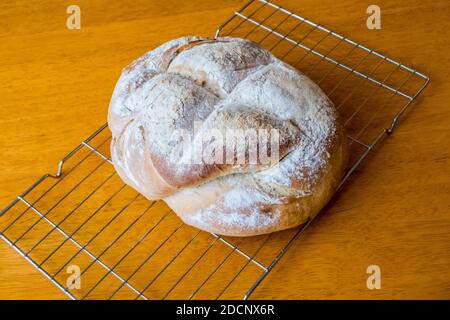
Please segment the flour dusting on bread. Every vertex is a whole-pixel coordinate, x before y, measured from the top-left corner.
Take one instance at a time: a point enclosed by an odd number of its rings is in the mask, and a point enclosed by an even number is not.
[[[146,54],[124,69],[114,91],[109,110],[108,122],[113,134],[111,152],[114,165],[121,178],[149,199],[164,199],[185,222],[205,230],[227,235],[248,236],[281,230],[299,225],[322,208],[334,192],[344,172],[348,155],[345,133],[333,104],[317,85],[297,70],[278,59],[265,49],[248,40],[233,38],[208,39],[197,37],[187,37],[171,41]],[[185,160],[196,153],[198,145],[211,149],[216,139],[204,140],[205,131],[213,129],[222,133],[229,129],[249,129],[275,130],[279,133],[279,148],[276,160],[269,165],[256,164],[191,162]],[[189,137],[175,134],[181,131],[190,133]],[[259,143],[254,152],[263,147]]]

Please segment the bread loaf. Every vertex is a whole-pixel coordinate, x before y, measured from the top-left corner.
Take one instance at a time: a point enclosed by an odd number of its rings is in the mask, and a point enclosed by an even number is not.
[[[298,226],[317,213],[333,195],[345,171],[348,155],[346,136],[333,104],[317,85],[297,70],[276,58],[268,51],[251,41],[235,38],[210,39],[195,37],[185,37],[167,43],[146,54],[124,69],[114,91],[109,108],[108,123],[112,134],[111,153],[114,166],[121,178],[129,185],[151,200],[163,199],[184,222],[210,232],[233,236],[249,236],[267,233]]]

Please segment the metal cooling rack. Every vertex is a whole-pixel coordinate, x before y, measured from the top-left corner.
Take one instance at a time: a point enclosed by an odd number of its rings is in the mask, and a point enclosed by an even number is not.
[[[122,183],[110,165],[109,152],[110,133],[104,125],[65,157],[60,163],[56,174],[45,174],[1,212],[1,238],[48,278],[71,299],[200,299],[248,298],[299,236],[311,223],[312,219],[299,228],[257,237],[245,238],[222,237],[204,232],[183,224],[163,202],[150,202]],[[351,161],[342,185],[375,146],[395,129],[400,117],[428,84],[428,77],[383,55],[265,0],[255,0],[248,3],[225,22],[217,31],[216,36],[231,36],[247,38],[259,43],[270,50],[277,56],[300,70],[318,83],[334,102],[341,114],[348,132],[351,148]],[[81,287],[74,286],[79,278]]]

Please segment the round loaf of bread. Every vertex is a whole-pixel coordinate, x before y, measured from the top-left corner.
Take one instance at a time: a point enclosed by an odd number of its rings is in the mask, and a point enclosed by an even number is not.
[[[270,52],[250,41],[236,38],[209,39],[197,37],[185,37],[167,43],[146,54],[124,69],[114,91],[109,108],[108,123],[112,132],[111,155],[116,171],[126,183],[151,200],[163,199],[185,223],[213,233],[234,236],[248,236],[268,233],[298,226],[317,214],[334,193],[344,174],[348,156],[347,138],[333,104],[318,86],[302,73],[273,56]]]

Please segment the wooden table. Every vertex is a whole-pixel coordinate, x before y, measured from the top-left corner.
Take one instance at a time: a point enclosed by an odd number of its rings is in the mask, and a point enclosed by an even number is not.
[[[366,25],[368,1],[305,1],[279,1],[280,4],[368,46],[416,67],[432,78],[431,84],[410,111],[398,130],[369,157],[324,212],[294,245],[256,291],[252,298],[320,299],[325,298],[354,299],[450,298],[450,112],[448,106],[450,99],[449,68],[450,5],[448,1],[376,1],[382,11],[382,30],[368,30]],[[4,207],[21,192],[45,172],[54,172],[59,159],[104,122],[111,91],[122,67],[148,50],[167,40],[187,34],[212,35],[218,25],[245,3],[239,0],[149,1],[75,1],[81,7],[82,19],[81,30],[67,30],[66,25],[66,4],[58,1],[39,0],[0,3],[0,52],[1,96],[0,119],[0,207]],[[4,242],[0,242],[0,299],[24,298],[59,299],[67,297]],[[366,285],[368,265],[380,265],[383,287],[379,290],[369,290]]]

